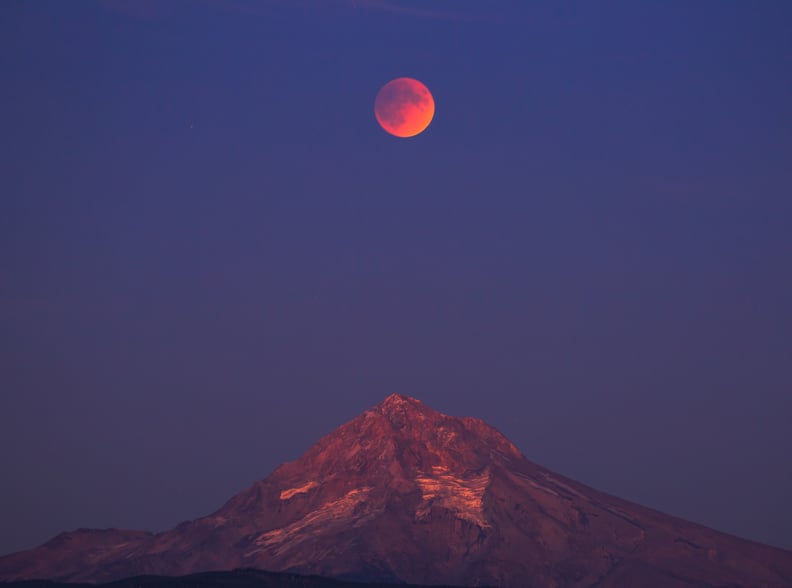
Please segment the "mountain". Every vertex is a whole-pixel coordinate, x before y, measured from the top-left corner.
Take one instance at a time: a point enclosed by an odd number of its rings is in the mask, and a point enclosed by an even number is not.
[[[792,553],[728,535],[607,495],[532,463],[498,431],[476,418],[455,418],[438,413],[417,400],[393,394],[382,402],[323,438],[296,461],[288,463],[235,496],[214,513],[157,534],[115,530],[82,530],[61,534],[37,548],[0,558],[0,580],[33,578],[101,582],[144,574],[179,575],[205,571],[249,568],[319,575],[351,580],[518,588],[617,587],[792,587]]]

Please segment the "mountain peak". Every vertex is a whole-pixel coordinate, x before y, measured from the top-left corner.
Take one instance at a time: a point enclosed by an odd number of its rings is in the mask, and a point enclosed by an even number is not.
[[[372,411],[380,414],[386,418],[396,429],[401,429],[410,425],[417,425],[443,418],[445,416],[429,407],[419,400],[402,394],[395,393],[390,395],[372,409]]]
[[[388,396],[374,408],[383,414],[394,411],[417,410],[424,412],[428,410],[431,411],[423,402],[415,398],[398,393],[393,393]]]

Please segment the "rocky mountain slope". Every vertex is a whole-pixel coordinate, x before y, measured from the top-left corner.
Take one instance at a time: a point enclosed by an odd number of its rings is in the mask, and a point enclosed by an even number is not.
[[[267,477],[232,498],[216,512],[158,534],[113,530],[82,530],[61,534],[38,548],[0,558],[0,579],[46,578],[73,581],[106,581],[142,574],[180,575],[202,571],[254,568],[357,580],[517,588],[608,587],[792,587],[792,553],[720,533],[604,494],[530,462],[502,434],[478,419],[448,417],[407,396],[393,395],[325,437],[294,462],[284,464]]]

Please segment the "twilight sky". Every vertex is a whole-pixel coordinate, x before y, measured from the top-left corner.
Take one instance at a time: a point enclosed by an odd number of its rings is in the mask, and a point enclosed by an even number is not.
[[[320,0],[3,0],[0,11],[0,554],[34,546],[67,529],[107,526],[159,530],[212,511],[234,494],[393,391],[409,394],[448,414],[478,416],[499,428],[534,462],[613,494],[741,536],[792,549],[792,33],[792,2],[722,0],[639,2]],[[389,137],[375,122],[372,103],[381,85],[399,76],[416,77],[431,89],[438,109],[429,130],[412,140]]]

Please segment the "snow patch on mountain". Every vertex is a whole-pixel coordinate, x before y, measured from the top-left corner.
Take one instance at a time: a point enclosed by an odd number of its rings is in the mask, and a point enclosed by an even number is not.
[[[483,512],[483,495],[491,479],[489,471],[479,475],[474,475],[467,478],[453,474],[446,466],[432,466],[432,471],[430,475],[417,476],[415,480],[422,492],[422,501],[416,512],[416,518],[420,520],[426,518],[433,506],[439,506],[447,509],[455,513],[457,517],[471,522],[482,528],[490,526]]]
[[[308,492],[314,488],[319,486],[318,482],[313,481],[309,481],[301,486],[281,491],[280,496],[280,500],[287,500],[291,498],[297,494],[302,494]]]
[[[254,542],[259,548],[247,553],[246,556],[271,548],[276,556],[295,548],[318,532],[327,532],[329,527],[338,526],[347,526],[352,527],[362,519],[368,517],[360,516],[372,513],[360,512],[358,506],[363,504],[368,494],[372,488],[368,486],[351,490],[339,499],[330,501],[296,521],[286,526],[260,534]]]

